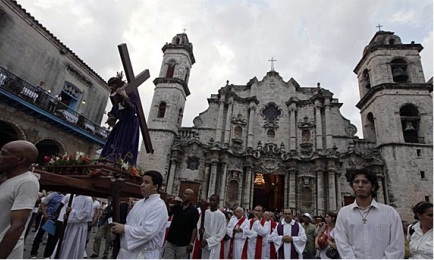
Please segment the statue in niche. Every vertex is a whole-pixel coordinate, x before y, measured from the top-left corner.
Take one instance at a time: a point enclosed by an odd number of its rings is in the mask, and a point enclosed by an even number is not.
[[[197,170],[200,164],[199,158],[197,157],[189,157],[187,163],[187,168],[191,170]]]

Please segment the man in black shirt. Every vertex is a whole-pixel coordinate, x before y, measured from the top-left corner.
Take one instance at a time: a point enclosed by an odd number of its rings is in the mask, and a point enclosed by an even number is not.
[[[183,194],[183,201],[181,205],[171,206],[169,214],[173,216],[167,237],[167,242],[164,251],[163,259],[189,259],[188,254],[192,252],[194,242],[196,238],[196,227],[199,216],[198,211],[191,202],[191,200],[194,195],[194,191],[190,189],[186,189]]]

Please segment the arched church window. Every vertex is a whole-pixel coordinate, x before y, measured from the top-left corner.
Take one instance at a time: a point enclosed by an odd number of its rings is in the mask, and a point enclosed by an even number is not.
[[[183,113],[183,109],[181,108],[179,109],[178,120],[178,124],[181,124],[182,123]]]
[[[188,82],[189,76],[190,76],[190,72],[189,68],[184,69],[186,70],[185,78],[184,81],[187,82]]]
[[[369,112],[367,116],[366,131],[366,139],[367,139],[371,141],[376,142],[376,133],[374,117],[372,113],[373,112]]]
[[[236,139],[242,139],[242,127],[240,126],[236,126],[234,129],[234,135]]]
[[[365,87],[367,88],[371,88],[370,78],[368,69],[365,69],[363,72],[363,80],[362,78]]]
[[[159,106],[157,117],[158,118],[164,118],[167,105],[166,106],[166,102],[161,102]]]
[[[176,63],[175,60],[170,60],[168,64],[167,63],[168,68],[167,66],[166,78],[173,78]]]
[[[394,59],[391,63],[391,65],[393,81],[397,83],[406,82],[408,82],[407,81],[409,77],[407,71],[407,63],[405,60],[401,59]]]
[[[311,136],[311,132],[308,130],[303,130],[302,133],[302,142],[305,143],[306,143],[310,142]]]
[[[407,143],[418,143],[422,140],[419,136],[419,131],[420,117],[419,112],[416,106],[412,104],[407,104],[400,109],[400,115],[404,140]]]
[[[275,135],[275,131],[271,129],[267,131],[267,137],[270,139],[274,139]]]

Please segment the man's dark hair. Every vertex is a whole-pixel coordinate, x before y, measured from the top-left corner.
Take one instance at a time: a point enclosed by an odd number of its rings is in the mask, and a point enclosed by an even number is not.
[[[357,175],[365,175],[365,176],[374,188],[374,189],[371,193],[372,197],[375,198],[377,197],[376,191],[377,192],[379,188],[378,181],[376,174],[368,170],[368,169],[363,168],[361,169],[357,169],[351,170],[349,177],[349,183],[351,187],[352,187],[354,180],[355,179]]]
[[[219,200],[219,195],[215,194],[213,194],[209,197],[211,198],[212,197],[216,197],[218,202]]]
[[[151,170],[144,173],[144,176],[150,176],[154,185],[158,185],[158,187],[157,191],[161,188],[163,180],[162,174],[157,171],[155,171]]]

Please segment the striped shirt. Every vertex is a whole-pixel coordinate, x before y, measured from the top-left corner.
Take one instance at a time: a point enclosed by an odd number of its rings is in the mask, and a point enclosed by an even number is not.
[[[341,259],[349,259],[353,258],[362,259],[402,259],[404,256],[404,235],[401,220],[397,211],[393,208],[387,205],[377,202],[373,199],[369,207],[364,211],[358,206],[356,202],[342,208],[339,212],[333,233]],[[363,218],[367,220],[364,224]]]

